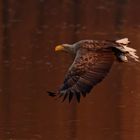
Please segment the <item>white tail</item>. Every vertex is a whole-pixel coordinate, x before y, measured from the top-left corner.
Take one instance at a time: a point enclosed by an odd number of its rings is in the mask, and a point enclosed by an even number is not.
[[[130,43],[131,42],[127,39],[129,38],[122,38],[124,39],[116,40],[116,43],[122,44],[126,45]]]
[[[124,55],[125,54],[133,59],[138,62],[139,60],[139,56],[136,55],[136,49],[134,49],[126,46],[131,42],[127,39],[129,38],[122,38],[124,39],[116,40],[117,45],[118,44],[120,45],[115,48],[119,49],[123,54]]]

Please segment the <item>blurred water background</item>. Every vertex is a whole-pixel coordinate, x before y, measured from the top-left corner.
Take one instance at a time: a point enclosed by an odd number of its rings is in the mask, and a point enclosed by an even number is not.
[[[134,0],[54,0],[1,0],[0,3],[0,140],[140,140],[140,64],[132,63],[123,64],[115,63],[114,64],[109,74],[102,83],[96,86],[89,95],[78,104],[74,101],[70,104],[67,102],[61,103],[49,97],[46,90],[57,90],[63,81],[65,73],[72,61],[68,54],[55,54],[54,47],[59,44],[66,43],[73,43],[82,39],[115,39],[128,37],[131,42],[130,46],[137,49],[140,57],[140,0]]]

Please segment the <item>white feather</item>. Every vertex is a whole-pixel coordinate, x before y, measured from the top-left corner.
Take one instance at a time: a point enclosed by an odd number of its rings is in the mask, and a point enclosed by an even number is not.
[[[124,49],[128,51],[129,53],[129,51],[134,52],[136,52],[136,49],[131,48],[124,45],[123,44]]]
[[[131,42],[127,39],[129,38],[122,38],[124,39],[116,40],[116,43],[123,44],[127,44]]]
[[[124,62],[128,62],[128,61],[127,57],[123,54],[122,54],[118,57]]]
[[[117,43],[120,45],[116,47],[118,49],[124,53],[129,53],[127,55],[132,58],[136,61],[138,62],[139,60],[139,56],[136,55],[136,49],[134,49],[126,46],[131,42],[127,39],[129,38],[122,38],[124,39],[116,40],[116,44]]]

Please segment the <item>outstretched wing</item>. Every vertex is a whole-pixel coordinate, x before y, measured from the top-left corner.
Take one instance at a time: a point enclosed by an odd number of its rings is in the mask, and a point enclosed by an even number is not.
[[[59,90],[57,95],[60,97],[63,97],[63,101],[67,98],[69,98],[69,102],[72,100],[73,96],[76,96],[78,102],[80,102],[80,98],[82,94],[84,98],[88,92],[89,93],[93,87],[95,85],[101,81],[106,75],[109,71],[112,65],[114,60],[114,56],[112,50],[109,49],[97,51],[96,52],[85,50],[87,49],[79,49],[79,50],[73,63],[69,69],[64,81],[64,82],[60,90]],[[55,94],[51,92],[48,93],[52,96],[55,96]]]

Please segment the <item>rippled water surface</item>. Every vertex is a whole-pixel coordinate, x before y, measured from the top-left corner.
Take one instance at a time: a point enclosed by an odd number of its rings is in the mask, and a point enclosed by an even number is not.
[[[114,63],[110,72],[103,82],[95,87],[89,95],[78,104],[75,100],[70,104],[67,102],[61,103],[49,97],[46,90],[57,90],[62,83],[66,72],[72,61],[70,55],[63,53],[56,54],[54,51],[55,46],[62,43],[72,43],[84,39],[116,39],[126,37],[131,41],[130,45],[138,50],[140,56],[140,18],[139,14],[140,4],[139,0],[59,0],[32,0],[28,1],[0,0],[0,140],[140,140],[140,81],[140,65],[133,62],[124,64]]]

